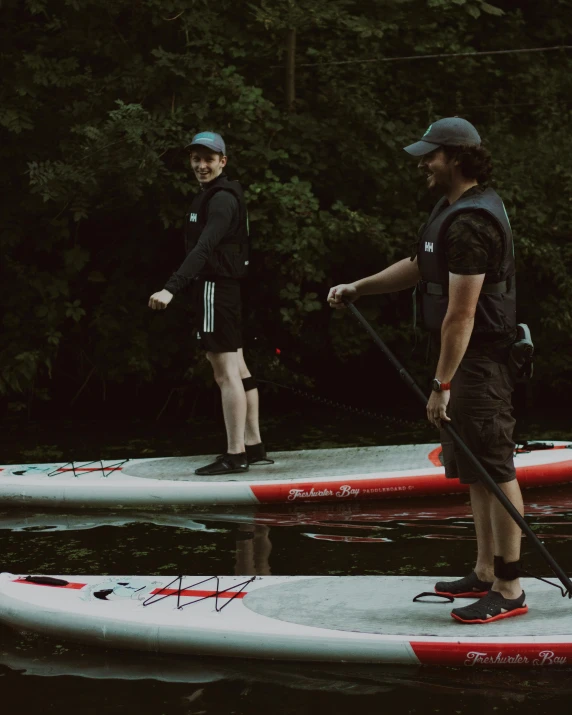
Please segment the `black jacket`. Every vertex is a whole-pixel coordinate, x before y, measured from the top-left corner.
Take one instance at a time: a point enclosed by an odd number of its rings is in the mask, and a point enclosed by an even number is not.
[[[208,206],[213,196],[220,191],[228,191],[235,197],[238,203],[238,220],[235,229],[225,235],[212,252],[205,266],[198,274],[202,277],[218,277],[241,278],[245,276],[248,268],[249,258],[249,240],[247,210],[242,188],[237,181],[229,181],[226,175],[222,175],[211,183],[207,189],[200,192],[194,199],[185,220],[185,247],[187,255],[195,248],[207,224]]]
[[[229,180],[225,175],[221,175],[198,193],[193,200],[189,212],[185,215],[184,236],[186,258],[182,265],[171,277],[164,288],[175,294],[185,289],[196,277],[240,279],[246,275],[249,262],[249,239],[247,210],[242,189],[238,182]]]

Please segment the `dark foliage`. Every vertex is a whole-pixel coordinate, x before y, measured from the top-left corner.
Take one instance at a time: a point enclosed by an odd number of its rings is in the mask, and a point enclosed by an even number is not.
[[[160,287],[182,258],[181,221],[195,187],[184,148],[194,132],[210,126],[223,134],[229,148],[229,175],[246,185],[256,257],[249,287],[247,334],[259,369],[267,378],[317,383],[340,394],[362,388],[374,399],[370,386],[385,375],[366,335],[346,316],[332,315],[324,301],[329,285],[367,275],[406,255],[433,200],[425,195],[414,161],[401,150],[437,118],[458,114],[475,123],[491,151],[495,166],[494,185],[503,197],[515,231],[519,278],[519,319],[531,324],[538,347],[536,398],[572,393],[572,243],[569,238],[572,201],[571,135],[572,55],[565,51],[384,61],[388,58],[565,45],[572,33],[572,0],[549,3],[467,0],[374,0],[366,5],[350,0],[257,0],[247,3],[198,0],[4,0],[1,63],[3,82],[0,106],[2,197],[3,319],[0,390],[13,407],[51,398],[65,410],[70,403],[92,405],[117,393],[132,400],[135,395],[164,394],[187,379],[208,374],[194,353],[182,300],[158,315],[146,309],[148,296]],[[409,296],[389,296],[363,303],[363,310],[399,354],[409,355],[413,342]],[[284,84],[286,52],[296,37],[296,86]],[[410,360],[422,379],[431,372],[421,359]]]

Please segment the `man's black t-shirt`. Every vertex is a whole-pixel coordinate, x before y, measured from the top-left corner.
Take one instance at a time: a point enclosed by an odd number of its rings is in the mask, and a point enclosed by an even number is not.
[[[452,222],[447,232],[445,247],[449,272],[460,275],[477,275],[487,273],[498,273],[504,254],[504,239],[495,221],[483,212],[474,211],[458,215]],[[462,197],[469,197],[483,192],[484,188],[476,185],[464,193]]]
[[[451,223],[447,231],[445,247],[449,272],[459,275],[476,275],[499,272],[505,249],[503,236],[495,221],[484,212],[474,211],[458,215]],[[481,355],[495,354],[514,342],[516,335],[512,334],[495,340],[483,342],[472,337],[467,350],[467,356],[475,352]],[[483,192],[486,188],[480,185],[468,189],[462,197],[469,197]]]

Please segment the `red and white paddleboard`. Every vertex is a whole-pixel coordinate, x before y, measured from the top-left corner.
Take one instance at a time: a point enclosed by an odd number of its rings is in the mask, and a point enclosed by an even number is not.
[[[203,456],[46,464],[7,465],[0,467],[0,504],[79,508],[155,506],[163,504],[170,506],[228,504],[247,504],[372,500],[394,497],[456,493],[468,490],[456,480],[446,480],[439,458],[441,447],[435,444],[310,450],[272,453],[275,463],[271,465],[253,465],[247,473],[213,477],[195,476],[195,469],[211,461],[213,456]],[[543,444],[544,448],[532,445],[515,455],[518,480],[523,487],[547,486],[572,481],[572,442],[555,441]]]
[[[413,603],[414,595],[431,590],[437,578],[382,576],[320,577],[87,576],[29,577],[4,573],[0,575],[0,623],[54,637],[107,647],[153,652],[212,655],[251,658],[311,661],[482,666],[569,666],[572,662],[572,603],[557,590],[537,580],[523,579],[529,611],[526,615],[482,625],[461,624],[450,617],[451,603]]]

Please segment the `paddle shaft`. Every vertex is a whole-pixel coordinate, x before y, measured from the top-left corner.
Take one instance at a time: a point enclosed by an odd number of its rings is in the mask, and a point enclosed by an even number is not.
[[[572,597],[572,582],[562,568],[558,565],[523,517],[470,450],[452,425],[446,422],[442,422],[443,428],[470,460],[477,470],[481,480],[497,498],[509,514],[522,530],[531,540],[537,548],[542,556],[562,583],[570,597]],[[401,378],[410,388],[426,408],[428,399],[412,377],[401,364],[357,308],[350,302],[343,299],[344,304],[367,331],[398,372]]]

